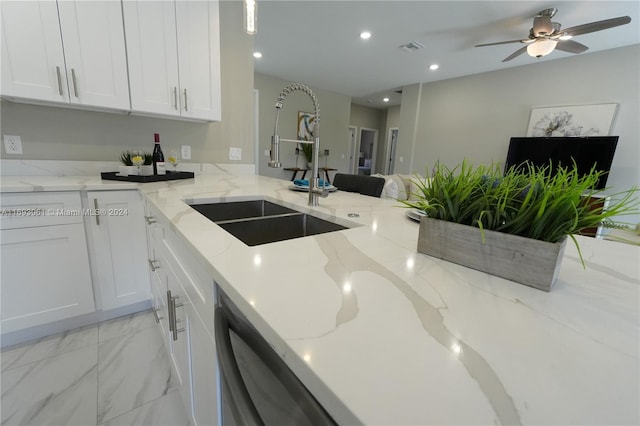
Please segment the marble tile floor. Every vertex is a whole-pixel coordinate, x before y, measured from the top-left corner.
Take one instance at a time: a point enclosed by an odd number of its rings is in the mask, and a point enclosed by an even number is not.
[[[1,425],[110,425],[133,425],[166,426],[189,425],[188,416],[179,394],[177,381],[151,311],[146,311],[47,337],[33,342],[8,348],[1,352],[1,394],[0,407]]]

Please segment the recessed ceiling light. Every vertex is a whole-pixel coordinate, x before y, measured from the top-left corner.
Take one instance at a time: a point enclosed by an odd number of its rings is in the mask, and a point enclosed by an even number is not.
[[[254,58],[260,58],[262,57],[262,53],[260,52],[254,52],[253,54]]]
[[[439,65],[437,64],[431,64],[429,67],[429,69],[433,71],[438,69],[439,67]]]
[[[371,33],[367,31],[365,31],[360,34],[360,38],[364,39],[365,40],[369,39],[371,37]]]
[[[390,99],[388,97],[384,97],[386,98],[383,98],[383,102],[389,102]]]

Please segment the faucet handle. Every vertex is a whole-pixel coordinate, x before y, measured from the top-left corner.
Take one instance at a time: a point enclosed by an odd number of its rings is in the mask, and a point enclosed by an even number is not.
[[[314,186],[309,190],[313,193],[318,195],[323,198],[327,198],[329,194],[329,192],[326,186],[321,187],[317,186]]]

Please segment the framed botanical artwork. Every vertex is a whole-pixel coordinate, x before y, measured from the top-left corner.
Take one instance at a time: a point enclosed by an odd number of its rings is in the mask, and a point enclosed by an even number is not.
[[[543,137],[584,136],[604,136],[609,135],[617,107],[616,103],[610,103],[606,104],[601,104],[532,108],[526,136]]]
[[[312,113],[302,112],[298,112],[298,119],[297,123],[298,135],[298,139],[301,140],[310,141],[314,140],[316,120],[316,116]]]

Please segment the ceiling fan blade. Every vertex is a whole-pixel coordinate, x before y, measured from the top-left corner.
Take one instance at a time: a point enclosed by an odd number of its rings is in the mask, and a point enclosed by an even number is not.
[[[478,47],[489,46],[506,44],[515,43],[521,43],[525,42],[521,39],[517,39],[519,40],[513,40],[497,42],[492,43],[480,44],[474,46],[474,47]]]
[[[613,18],[605,20],[594,22],[589,23],[568,28],[562,31],[572,36],[576,36],[589,33],[603,30],[622,25],[628,24],[632,19],[628,16],[623,16],[621,17]]]
[[[573,40],[559,40],[557,45],[555,49],[567,52],[577,54],[585,52],[588,48],[588,47],[580,43]]]
[[[527,51],[527,46],[525,46],[517,50],[509,56],[502,60],[502,62],[506,62],[509,61],[522,54]]]

